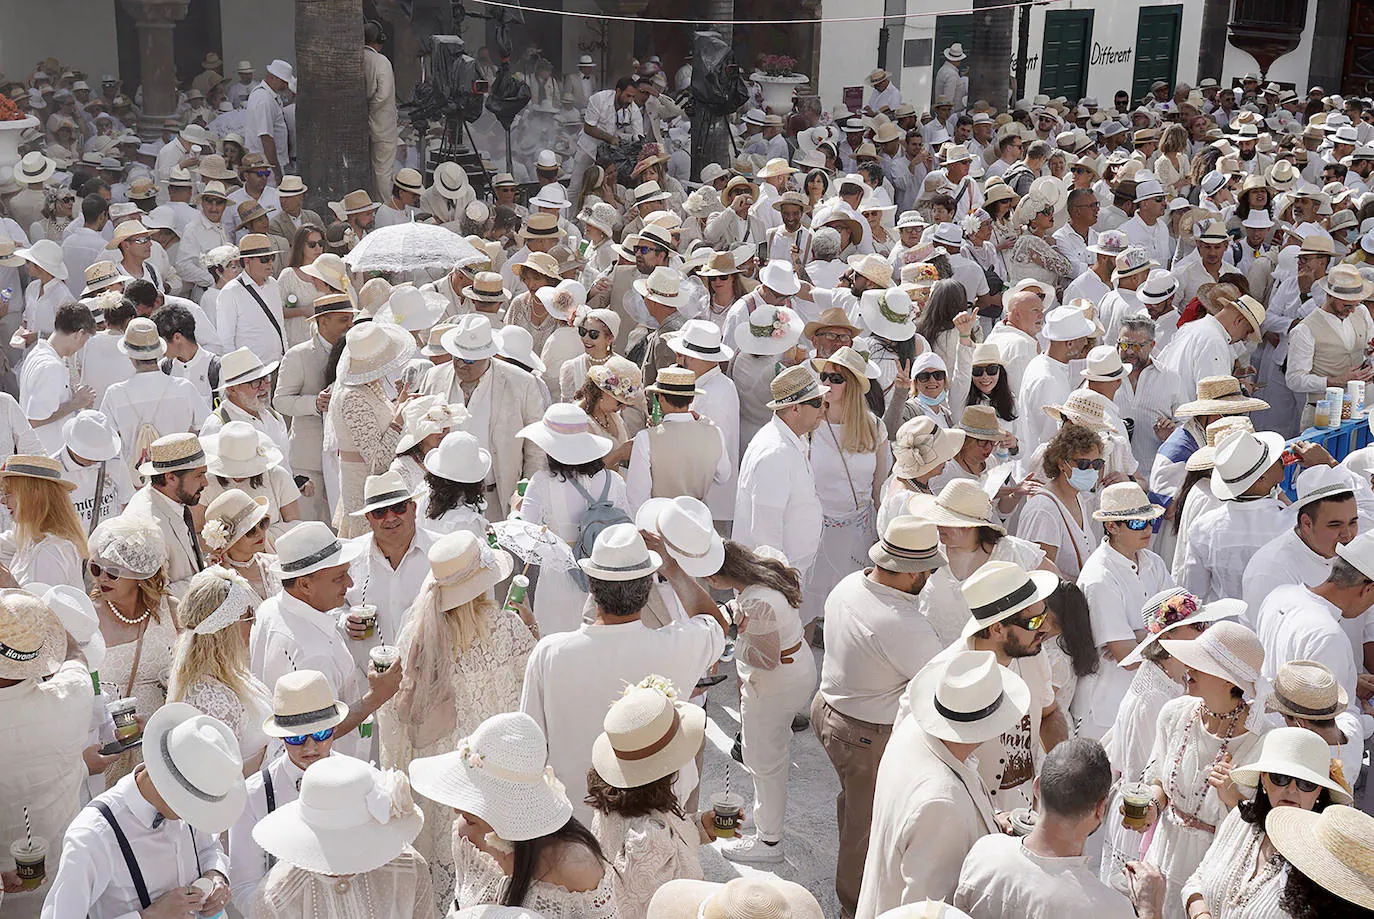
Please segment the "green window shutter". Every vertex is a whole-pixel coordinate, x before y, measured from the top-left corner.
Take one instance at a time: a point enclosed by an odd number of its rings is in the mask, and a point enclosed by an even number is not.
[[[1135,62],[1132,90],[1132,104],[1149,94],[1150,85],[1157,80],[1164,80],[1172,86],[1175,80],[1181,31],[1182,5],[1143,7],[1139,12]]]
[[[1086,89],[1087,69],[1092,40],[1093,10],[1088,10],[1046,11],[1040,74],[1039,93],[1052,97],[1063,96],[1073,102],[1081,98]]]

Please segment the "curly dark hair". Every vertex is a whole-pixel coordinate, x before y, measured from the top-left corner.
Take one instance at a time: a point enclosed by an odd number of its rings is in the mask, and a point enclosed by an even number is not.
[[[447,479],[426,471],[425,480],[430,490],[430,498],[424,514],[427,519],[438,519],[446,512],[461,505],[466,505],[480,511],[483,499],[484,486],[482,482],[459,482]]]
[[[1059,463],[1065,462],[1078,455],[1102,450],[1102,440],[1097,434],[1085,427],[1066,421],[1050,441],[1046,447],[1042,462],[1043,471],[1049,480],[1059,477]]]
[[[1241,819],[1248,824],[1262,828],[1265,824],[1265,819],[1273,807],[1261,781],[1254,798],[1250,800],[1242,800],[1237,806]],[[1334,802],[1328,789],[1322,788],[1318,797],[1312,809],[1313,813],[1319,813]]]
[[[685,816],[673,787],[677,776],[676,772],[644,785],[630,788],[620,788],[608,784],[595,768],[591,767],[588,771],[587,784],[589,790],[583,802],[602,813],[614,813],[628,819],[658,812],[669,812],[681,818]]]
[[[1374,911],[1359,906],[1323,888],[1290,863],[1287,879],[1280,895],[1279,906],[1294,919],[1369,919],[1374,916]]]
[[[566,464],[548,455],[547,464],[550,475],[564,481],[571,481],[573,477],[577,476],[590,478],[606,468],[601,458],[579,464]]]
[[[1060,648],[1069,656],[1074,673],[1079,680],[1098,671],[1100,660],[1091,626],[1088,601],[1082,590],[1073,581],[1061,580],[1058,587],[1046,600],[1046,605],[1055,614],[1061,633],[1056,640]]]

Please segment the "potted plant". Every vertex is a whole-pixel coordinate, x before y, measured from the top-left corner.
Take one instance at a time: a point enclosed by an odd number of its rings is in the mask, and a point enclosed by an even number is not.
[[[19,152],[20,136],[25,129],[38,127],[39,123],[37,119],[22,112],[8,96],[0,95],[0,167],[13,167],[19,160]]]
[[[765,109],[773,113],[784,116],[790,113],[793,107],[793,93],[796,87],[807,84],[810,79],[806,76],[795,72],[797,61],[788,55],[770,54],[765,56],[759,68],[751,75],[751,80],[759,86],[764,98]]]

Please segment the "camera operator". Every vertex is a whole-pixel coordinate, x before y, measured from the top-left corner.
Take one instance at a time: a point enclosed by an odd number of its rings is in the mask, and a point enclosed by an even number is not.
[[[576,157],[573,162],[569,188],[579,188],[584,172],[594,164],[599,145],[603,143],[613,146],[643,138],[645,134],[640,108],[648,97],[648,90],[635,77],[621,77],[613,90],[604,90],[593,94],[588,101],[583,120],[583,133],[578,140]]]

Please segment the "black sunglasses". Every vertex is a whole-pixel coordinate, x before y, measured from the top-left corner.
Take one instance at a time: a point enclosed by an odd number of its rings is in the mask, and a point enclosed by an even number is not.
[[[1291,783],[1296,783],[1297,788],[1300,792],[1309,793],[1316,791],[1319,786],[1317,783],[1306,779],[1296,778],[1283,774],[1270,772],[1268,774],[1270,782],[1275,786],[1281,788],[1285,788]]]
[[[135,576],[131,570],[121,568],[117,566],[106,564],[103,565],[92,560],[88,562],[88,568],[93,578],[99,578],[103,574],[115,579]]]
[[[943,382],[946,378],[946,372],[939,370],[920,371],[916,376],[916,380],[921,383],[928,382],[932,380]]]
[[[1099,471],[1105,469],[1105,460],[1100,458],[1095,460],[1081,459],[1076,459],[1068,461],[1081,470],[1093,469]]]
[[[974,366],[971,371],[971,377],[996,376],[1001,372],[1000,365],[990,365]]]
[[[398,503],[370,510],[367,513],[368,517],[376,521],[384,520],[390,513],[400,517],[406,513],[411,503],[408,499]]]
[[[841,373],[835,372],[824,372],[819,374],[819,378],[823,383],[842,384],[847,382],[846,378]]]
[[[594,341],[598,340],[600,338],[601,334],[600,330],[587,328],[578,328],[578,332],[581,337]]]

